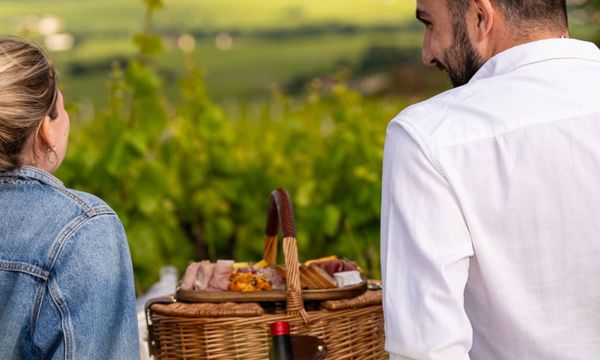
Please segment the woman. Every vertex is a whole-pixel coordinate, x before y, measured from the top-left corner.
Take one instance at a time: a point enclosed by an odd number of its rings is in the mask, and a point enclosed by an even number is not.
[[[0,357],[4,359],[134,359],[139,357],[132,266],[126,238],[119,218],[103,201],[92,195],[66,188],[52,174],[60,165],[66,153],[69,130],[69,117],[64,108],[62,93],[58,90],[56,73],[50,61],[38,47],[17,39],[0,37],[0,210]]]

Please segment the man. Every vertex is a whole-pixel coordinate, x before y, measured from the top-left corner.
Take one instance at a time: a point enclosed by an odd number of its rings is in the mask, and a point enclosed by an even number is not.
[[[593,44],[568,38],[565,0],[417,0],[417,18],[424,23],[423,61],[447,71],[455,88],[403,111],[388,125],[383,167],[381,245],[386,337],[386,348],[394,359],[545,359],[600,359],[600,50]]]

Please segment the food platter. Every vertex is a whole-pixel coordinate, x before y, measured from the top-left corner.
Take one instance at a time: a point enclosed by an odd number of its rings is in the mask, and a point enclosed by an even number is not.
[[[179,289],[175,295],[178,301],[187,302],[219,303],[226,302],[259,302],[282,301],[286,300],[286,291],[262,291],[250,292],[228,291],[199,291],[183,290]],[[360,295],[366,291],[368,285],[365,279],[361,283],[341,288],[330,289],[308,290],[303,290],[303,299],[307,301],[312,301],[333,300],[351,298]]]

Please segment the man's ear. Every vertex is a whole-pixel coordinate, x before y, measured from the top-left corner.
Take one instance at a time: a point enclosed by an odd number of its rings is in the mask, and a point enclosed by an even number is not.
[[[473,10],[476,17],[476,21],[474,29],[477,41],[482,41],[489,35],[491,31],[495,21],[497,21],[496,10],[492,5],[490,0],[472,0],[474,9]]]
[[[43,143],[49,148],[52,149],[54,146],[54,137],[53,130],[51,124],[51,120],[50,116],[46,115],[42,121],[41,125],[39,129],[38,136]]]

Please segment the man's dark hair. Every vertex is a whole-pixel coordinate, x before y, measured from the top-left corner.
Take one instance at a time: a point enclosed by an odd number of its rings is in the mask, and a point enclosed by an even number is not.
[[[500,9],[508,21],[516,25],[524,25],[531,24],[548,27],[568,27],[566,0],[491,0],[493,5]],[[449,8],[451,12],[455,22],[462,21],[464,15],[469,8],[471,4],[470,0],[447,0]]]

